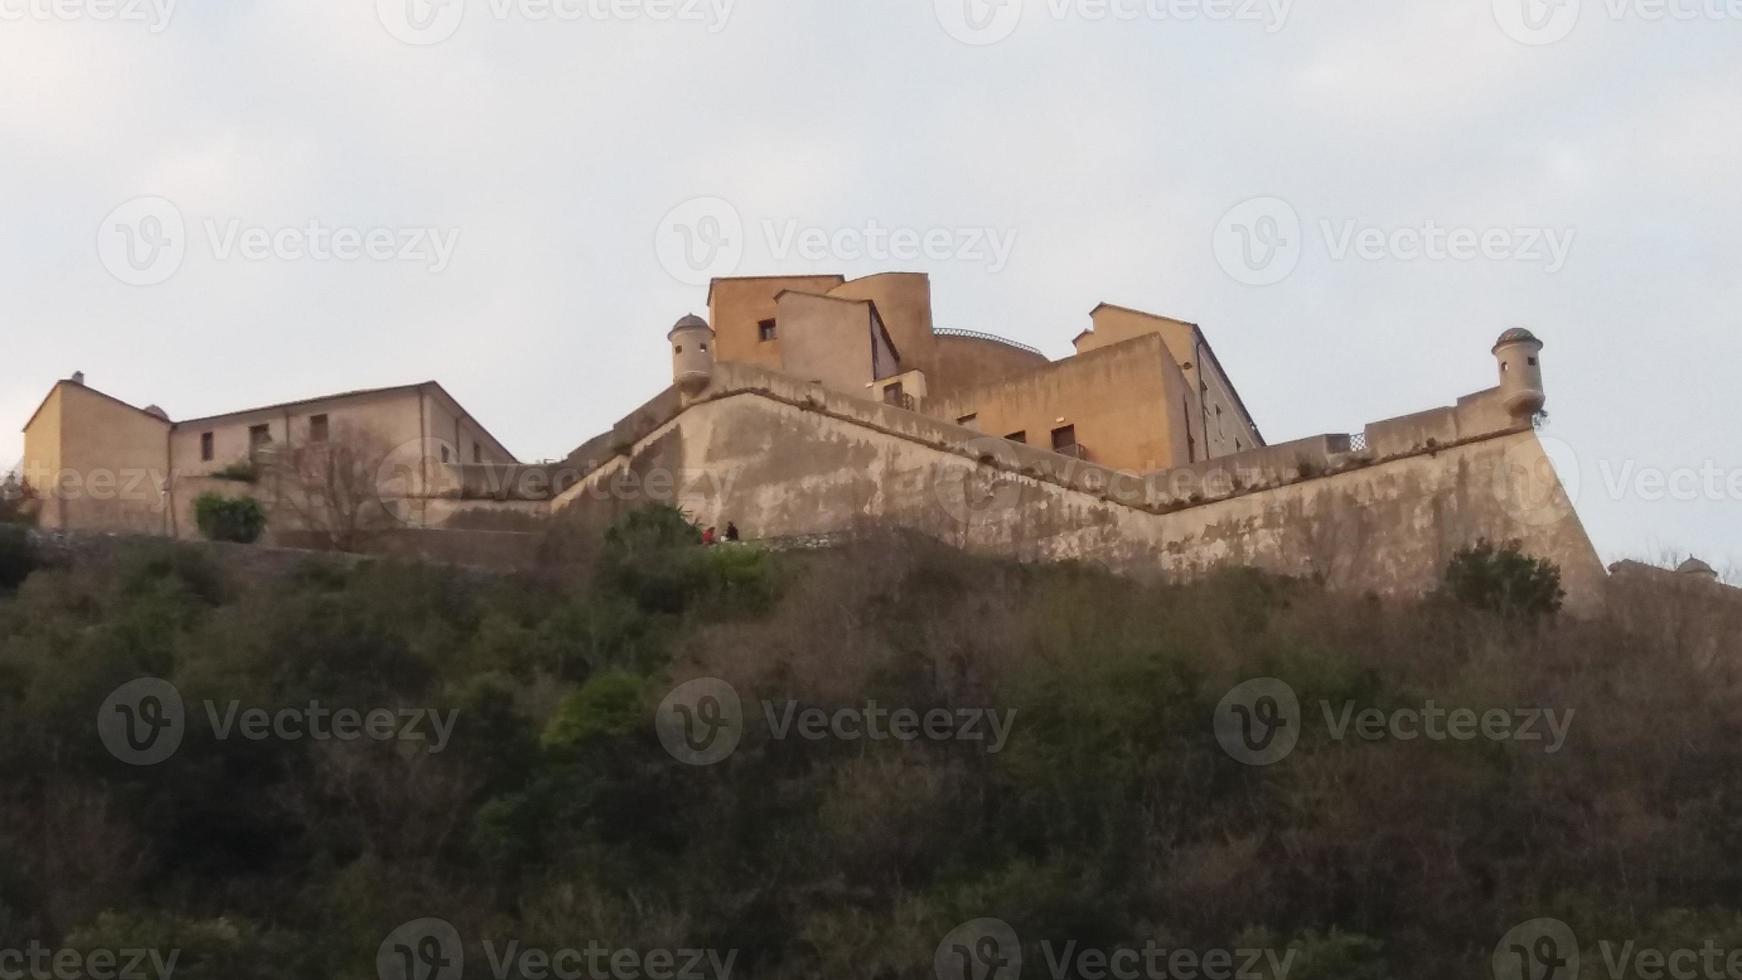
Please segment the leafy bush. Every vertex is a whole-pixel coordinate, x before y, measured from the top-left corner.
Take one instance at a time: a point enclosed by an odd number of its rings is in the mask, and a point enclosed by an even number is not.
[[[701,544],[702,529],[677,507],[663,504],[650,504],[633,510],[606,529],[605,540],[607,547],[622,554],[629,555]]]
[[[1514,540],[1497,549],[1488,539],[1480,539],[1476,545],[1457,551],[1444,572],[1444,589],[1451,597],[1466,605],[1511,617],[1529,619],[1558,613],[1565,597],[1559,567],[1550,561],[1525,555],[1520,541]]]
[[[202,535],[206,540],[248,544],[257,541],[266,526],[266,514],[258,501],[248,497],[233,498],[210,492],[198,496],[195,502],[195,518]]]
[[[0,524],[0,589],[12,589],[21,584],[37,567],[38,559],[25,528],[16,525]]]
[[[230,464],[212,473],[211,478],[216,479],[253,484],[259,481],[259,469],[253,461],[239,461]]]

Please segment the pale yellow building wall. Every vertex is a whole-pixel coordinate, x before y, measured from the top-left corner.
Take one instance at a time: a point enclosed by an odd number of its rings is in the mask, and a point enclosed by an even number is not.
[[[162,534],[167,530],[167,500],[165,489],[169,476],[168,441],[169,423],[79,385],[65,382],[59,385],[61,435],[59,504],[61,527],[80,530],[151,534]]]
[[[22,463],[22,476],[42,497],[42,508],[39,513],[38,524],[46,529],[60,529],[64,527],[64,513],[59,501],[48,494],[62,470],[62,385],[56,384],[34,417],[29,422],[24,431],[24,457]]]
[[[250,459],[250,428],[266,424],[274,447],[293,449],[310,443],[310,419],[318,415],[328,415],[329,437],[333,439],[352,433],[367,433],[370,440],[383,443],[386,450],[422,439],[425,424],[420,415],[421,393],[415,389],[405,389],[307,402],[281,408],[268,408],[177,424],[172,439],[172,461],[177,475],[193,477],[207,476]],[[210,432],[214,439],[213,460],[203,461],[201,455],[201,435]]]
[[[828,290],[828,295],[844,299],[869,300],[875,304],[900,357],[902,370],[921,370],[933,375],[936,359],[930,284],[928,275],[918,273],[885,273],[848,281]]]
[[[1050,450],[1053,430],[1069,424],[1091,461],[1117,469],[1141,472],[1187,463],[1186,412],[1191,401],[1189,389],[1161,337],[1152,332],[992,383],[930,398],[925,407],[926,414],[951,423],[974,414],[973,427],[991,436],[1007,436],[1022,431],[1029,445]]]
[[[788,292],[781,295],[776,313],[781,323],[782,363],[779,370],[795,379],[818,382],[849,394],[862,394],[866,386],[877,379],[876,346],[883,343],[876,333],[871,304],[797,292]]]
[[[957,392],[1009,378],[1046,367],[1051,362],[1043,355],[992,340],[946,335],[935,336],[934,366],[928,376],[928,385],[934,397],[945,398]]]
[[[449,446],[453,458],[449,461],[458,464],[506,464],[515,462],[515,458],[459,406],[431,386],[421,391],[425,411],[425,422],[429,437],[436,442],[436,449],[431,453],[439,459],[441,445]]]
[[[716,279],[712,284],[709,296],[709,321],[715,332],[715,361],[743,363],[780,371],[782,346],[781,338],[765,341],[760,340],[759,325],[763,320],[777,318],[777,296],[788,290],[824,294],[846,281],[839,275],[764,277]]]
[[[1093,329],[1076,340],[1078,353],[1092,351],[1150,333],[1161,335],[1193,394],[1189,422],[1193,459],[1213,458],[1262,446],[1263,441],[1252,419],[1244,410],[1232,384],[1221,369],[1196,325],[1176,319],[1104,304],[1092,313]]]

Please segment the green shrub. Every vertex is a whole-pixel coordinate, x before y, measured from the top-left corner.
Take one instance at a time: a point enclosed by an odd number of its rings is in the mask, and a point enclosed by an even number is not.
[[[259,478],[259,470],[255,463],[248,461],[238,461],[212,473],[211,477],[215,479],[247,483],[257,483]]]
[[[266,516],[259,502],[251,498],[233,498],[207,492],[195,500],[196,521],[202,535],[208,540],[247,544],[256,542],[266,526]]]
[[[637,508],[615,522],[605,531],[606,548],[626,554],[634,554],[700,544],[702,540],[702,529],[680,509],[672,505],[654,504]]]
[[[38,558],[24,528],[20,526],[0,524],[0,589],[12,589],[21,584],[38,567]]]
[[[1444,591],[1460,603],[1511,617],[1530,619],[1559,612],[1565,596],[1559,567],[1550,561],[1525,555],[1520,541],[1513,540],[1498,549],[1486,539],[1480,539],[1476,545],[1457,551],[1444,572]]]

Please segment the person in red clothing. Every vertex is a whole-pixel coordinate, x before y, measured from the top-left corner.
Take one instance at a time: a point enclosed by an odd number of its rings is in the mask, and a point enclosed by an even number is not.
[[[713,546],[717,542],[716,530],[714,526],[710,526],[705,529],[702,539],[703,546]]]

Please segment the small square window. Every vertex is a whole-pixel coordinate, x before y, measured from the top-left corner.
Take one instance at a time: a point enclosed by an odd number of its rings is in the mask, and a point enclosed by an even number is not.
[[[1010,441],[1018,443],[1026,444],[1026,430],[1021,430],[1008,434],[1005,438]]]
[[[1538,366],[1538,358],[1535,356],[1529,356],[1527,359],[1528,364],[1531,366]]]
[[[310,441],[314,443],[323,443],[329,440],[329,420],[327,415],[322,414],[310,417],[309,436]]]
[[[774,319],[767,319],[759,322],[758,326],[759,332],[759,340],[763,342],[771,341],[776,339],[777,334],[776,330],[778,322]]]
[[[1071,453],[1077,451],[1077,442],[1073,425],[1066,425],[1053,430],[1051,434],[1052,446],[1055,452]]]
[[[214,433],[210,432],[204,432],[200,438],[200,444],[201,460],[204,462],[210,462],[215,459]]]
[[[675,345],[675,353],[679,354],[683,353],[683,345]]]
[[[249,443],[252,450],[271,443],[270,427],[267,423],[249,427]]]

